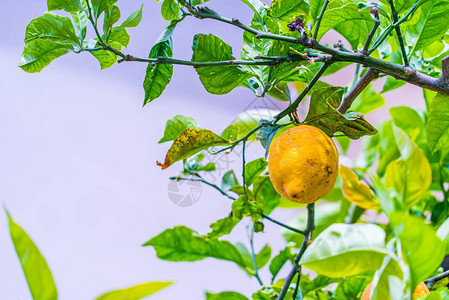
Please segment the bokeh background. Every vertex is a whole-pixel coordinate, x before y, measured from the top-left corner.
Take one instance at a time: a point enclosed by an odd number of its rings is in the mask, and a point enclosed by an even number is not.
[[[161,97],[142,109],[143,95],[142,83],[146,66],[141,63],[123,63],[101,72],[95,57],[88,54],[68,54],[52,63],[39,74],[27,74],[17,67],[22,49],[26,25],[32,19],[41,15],[47,9],[45,0],[2,1],[1,5],[0,32],[0,201],[10,212],[14,218],[31,236],[45,257],[53,273],[61,299],[92,299],[107,291],[153,280],[176,281],[174,285],[154,295],[152,299],[203,299],[205,291],[217,292],[232,290],[248,295],[259,287],[256,279],[248,277],[232,263],[208,259],[192,263],[174,263],[157,260],[154,249],[140,245],[167,228],[182,224],[203,233],[207,232],[210,223],[227,215],[230,210],[230,201],[203,184],[198,202],[188,207],[178,207],[168,198],[169,177],[180,171],[179,163],[162,172],[155,162],[163,159],[170,143],[156,144],[163,134],[166,120],[180,114],[195,118],[202,127],[220,132],[241,112],[247,109],[274,105],[280,108],[285,104],[258,99],[246,88],[237,88],[228,95],[216,96],[207,94],[193,68],[175,65],[173,80]],[[24,276],[9,236],[6,216],[0,212],[0,299],[31,299]],[[175,30],[174,37],[174,57],[190,59],[192,43],[194,33],[214,33],[233,46],[236,57],[242,42],[242,32],[234,27],[214,21],[188,18]],[[139,27],[130,29],[131,42],[127,52],[139,56],[145,56],[167,23],[160,16],[160,2],[144,1],[143,19]],[[366,116],[373,123],[389,117],[388,106],[408,105],[424,108],[420,88],[409,85],[385,94],[386,106]],[[207,4],[224,15],[249,23],[252,11],[239,0],[214,0]],[[256,249],[260,249],[267,243],[271,244],[275,254],[284,244],[280,228],[266,222],[265,233],[255,236]],[[353,80],[354,68],[349,67],[325,80],[343,86]],[[118,4],[122,12],[122,21],[142,4],[136,0],[121,0]],[[228,169],[241,169],[238,154],[231,154],[226,162],[220,163],[221,175]],[[243,221],[227,239],[247,243],[246,225]],[[277,210],[272,215],[287,222],[295,217],[300,209]],[[249,159],[262,156],[263,150],[258,143],[249,148]],[[346,161],[356,156],[360,150],[360,143],[356,143]],[[325,38],[330,44],[340,39],[336,34],[328,34]],[[380,79],[375,85],[378,91],[383,83]],[[269,278],[267,272],[262,272],[262,277]],[[182,186],[181,193],[188,191]]]

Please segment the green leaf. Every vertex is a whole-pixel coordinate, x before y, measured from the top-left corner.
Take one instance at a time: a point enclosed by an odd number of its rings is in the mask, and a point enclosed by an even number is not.
[[[165,128],[164,135],[159,141],[158,143],[161,143],[173,140],[177,138],[181,133],[183,131],[188,128],[193,129],[200,129],[200,128],[197,122],[192,118],[180,115],[177,115],[171,119],[167,120]]]
[[[326,33],[330,30],[333,29],[342,35],[351,45],[353,49],[357,48],[359,44],[363,44],[371,29],[373,21],[369,15],[368,11],[362,12],[355,3],[350,2],[342,7],[331,8],[326,10],[319,28],[318,40]]]
[[[232,207],[233,214],[236,218],[241,219],[246,216],[250,216],[253,220],[254,222],[261,218],[261,214],[263,213],[263,207],[260,203],[252,201],[248,199],[244,196],[243,195],[233,202]]]
[[[387,255],[384,260],[382,265],[380,269],[376,271],[374,276],[373,283],[370,295],[372,300],[395,300],[404,299],[403,294],[405,286],[403,279],[404,275],[399,262],[390,255]]]
[[[407,83],[406,82],[401,80],[395,79],[394,77],[388,76],[382,89],[381,93],[385,93],[387,92],[403,86]]]
[[[87,13],[83,10],[82,10],[75,12],[71,12],[71,15],[74,22],[75,27],[78,31],[77,35],[80,41],[84,41],[87,31],[87,26],[89,22]],[[87,5],[84,1],[82,5]]]
[[[197,153],[202,150],[209,148],[213,146],[222,146],[229,145],[232,143],[224,139],[209,130],[205,130],[193,129],[188,128],[183,130],[180,135],[176,138],[167,153],[163,164],[157,162],[158,165],[165,169],[171,165],[175,162],[186,158],[191,156]]]
[[[141,21],[142,17],[142,14],[143,4],[142,4],[140,9],[137,10],[132,13],[121,25],[121,27],[134,27],[138,26]]]
[[[433,274],[440,265],[444,258],[446,246],[437,236],[435,230],[421,219],[417,217],[407,215],[403,213],[395,212],[390,216],[390,225],[394,232],[401,242],[403,251],[410,269],[411,283],[411,287],[416,287],[419,283]]]
[[[260,176],[255,180],[253,184],[254,196],[257,202],[263,205],[265,214],[269,214],[279,205],[281,197],[276,191],[273,186],[268,176]]]
[[[29,236],[21,227],[21,226],[14,222],[11,216],[6,211],[8,218],[10,234],[18,257],[22,266],[31,294],[34,300],[57,300],[57,291],[52,274],[44,258],[37,247]]]
[[[420,134],[425,127],[424,121],[420,115],[417,111],[409,107],[405,106],[400,106],[396,107],[392,107],[389,111],[392,117],[394,125],[395,125],[405,131],[409,137],[413,140]]]
[[[372,280],[367,276],[359,276],[347,278],[340,283],[337,287],[335,291],[337,299],[356,300],[360,299],[359,297],[363,292],[367,284]]]
[[[281,269],[285,264],[286,262],[290,260],[290,261],[294,259],[294,255],[291,250],[292,250],[292,246],[287,246],[287,247],[280,251],[279,254],[274,257],[273,258],[270,263],[269,268],[270,272],[272,275],[272,282],[273,284],[274,280]]]
[[[145,92],[144,106],[160,96],[171,80],[173,73],[173,65],[169,64],[157,64],[156,66],[148,65],[143,85]],[[178,21],[172,21],[164,30],[150,51],[149,58],[165,57],[169,58],[173,56],[172,34]]]
[[[271,6],[269,10],[269,14],[275,19],[279,19],[283,20],[287,22],[291,21],[290,19],[294,17],[298,17],[309,12],[310,8],[309,4],[303,0],[272,0]]]
[[[257,253],[255,258],[257,267],[259,269],[263,268],[266,264],[267,264],[271,257],[271,252],[272,252],[271,248],[267,243],[258,254]]]
[[[219,66],[195,68],[203,85],[209,93],[221,95],[228,93],[236,87],[245,85],[247,79],[253,76],[249,73],[244,71],[241,67],[233,65],[226,66]],[[207,35],[202,34],[198,34],[194,36],[193,47],[193,52],[192,61],[199,62],[224,61],[235,59],[232,55],[232,49],[229,45],[225,43],[219,38],[211,34]]]
[[[373,135],[377,133],[377,130],[365,120],[362,114],[352,112],[342,115],[337,109],[341,101],[343,90],[341,87],[324,87],[316,90],[312,93],[309,110],[306,118],[304,121],[306,124],[315,126],[321,129],[330,136],[337,131],[341,131],[347,136],[352,139],[357,139],[364,135]]]
[[[210,228],[213,230],[206,235],[210,239],[215,239],[220,237],[224,235],[230,234],[235,226],[239,223],[241,219],[237,218],[231,214],[230,216],[220,219],[210,225]]]
[[[225,139],[234,141],[237,140],[238,132],[239,128],[237,126],[231,125],[225,129],[221,135],[221,137]]]
[[[410,139],[403,131],[395,126],[393,126],[396,142],[402,156],[397,160],[390,163],[387,168],[385,178],[386,188],[394,188],[402,198],[402,201],[406,209],[410,208],[420,201],[428,189],[432,181],[432,173],[430,164],[422,150],[414,143]]]
[[[437,231],[437,235],[440,239],[446,243],[446,250],[445,254],[448,255],[449,253],[449,219],[446,219],[440,226]]]
[[[226,241],[221,241],[216,239],[212,240],[198,236],[197,232],[184,226],[177,226],[172,229],[168,229],[146,242],[143,246],[153,246],[156,251],[156,255],[160,259],[168,261],[196,261],[204,259],[208,257],[234,262],[242,268],[246,268],[245,260],[237,248],[232,244]]]
[[[179,6],[176,0],[164,0],[164,1],[161,7],[161,14],[164,19],[168,21],[180,20],[180,13]]]
[[[47,9],[48,11],[57,10],[65,10],[69,12],[74,12],[78,11],[83,10],[83,8],[80,1],[78,0],[47,0]]]
[[[97,20],[102,13],[106,10],[109,5],[114,3],[118,0],[90,0],[92,9],[93,16],[94,20]]]
[[[131,38],[125,28],[117,26],[111,29],[109,34],[104,34],[101,39],[105,40],[109,36],[108,41],[107,39],[109,45],[118,50],[121,50],[122,47],[127,47]],[[95,56],[99,62],[102,70],[110,67],[116,63],[118,56],[112,52],[107,50],[101,50],[99,51],[95,51],[91,52],[93,56]]]
[[[27,25],[24,42],[25,42],[24,50],[21,57],[19,66],[25,71],[31,73],[39,72],[55,59],[69,52],[74,50],[74,46],[79,45],[79,40],[75,33],[74,27],[69,18],[56,15],[52,13],[45,13],[44,15],[33,20]]]
[[[120,18],[121,14],[120,15],[120,10],[117,6],[113,5],[109,5],[105,10],[105,14],[103,26],[103,30],[106,35],[112,27]]]
[[[433,100],[430,107],[426,132],[427,140],[433,154],[434,153],[439,150],[444,149],[449,147],[449,96],[441,94],[437,94],[437,96]]]
[[[328,286],[329,284],[340,281],[340,279],[326,277],[326,276],[319,275],[310,281],[309,279],[305,280],[306,277],[301,277],[300,285],[299,289],[300,289],[302,295],[305,296],[309,293],[318,290],[320,290]],[[344,299],[346,298],[341,298]]]
[[[432,0],[422,5],[421,8],[420,16],[415,24],[411,26],[407,26],[405,31],[407,40],[410,43],[414,45],[411,54],[415,51],[421,50],[430,45],[435,41],[442,38],[449,28],[449,18],[447,18],[447,8],[449,4],[449,1],[445,0]]]
[[[368,185],[358,180],[357,175],[349,168],[343,165],[340,165],[339,173],[342,180],[342,189],[343,193],[348,201],[355,204],[360,207],[366,209],[371,209],[376,210],[380,209],[380,205],[379,201],[373,194],[371,190]]]
[[[229,292],[224,292],[216,294],[211,293],[207,292],[206,295],[206,300],[248,300],[248,298],[239,293],[235,292],[227,291]]]
[[[147,282],[130,287],[109,292],[106,293],[95,299],[98,300],[136,300],[144,298],[157,292],[167,287],[174,282]]]
[[[370,224],[333,224],[322,232],[312,243],[306,250],[300,261],[300,264],[324,276],[335,278],[356,275],[361,273],[378,269],[381,265],[386,253],[384,246],[385,233],[380,227]]]
[[[228,190],[233,187],[239,184],[236,176],[233,170],[230,170],[223,175],[222,182],[221,186],[223,190]]]
[[[359,112],[363,114],[366,114],[373,111],[378,108],[383,106],[385,104],[385,100],[383,96],[375,91],[374,87],[370,84],[363,90],[353,103],[351,107],[351,111]]]
[[[268,165],[268,161],[267,163],[264,158],[259,158],[250,162],[245,165],[245,173],[246,185],[249,186],[264,172]]]

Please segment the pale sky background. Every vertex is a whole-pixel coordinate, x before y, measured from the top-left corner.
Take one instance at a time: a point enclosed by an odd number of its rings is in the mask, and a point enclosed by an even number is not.
[[[185,208],[176,207],[167,196],[168,178],[180,170],[179,163],[162,172],[155,162],[163,159],[170,143],[156,144],[163,134],[166,120],[179,113],[195,118],[202,127],[221,132],[246,106],[261,106],[249,90],[239,87],[228,95],[216,96],[207,94],[192,67],[175,66],[173,80],[161,97],[142,109],[143,94],[142,83],[146,66],[141,63],[123,63],[101,72],[97,61],[88,54],[68,54],[56,60],[39,74],[27,74],[17,67],[22,49],[26,23],[46,11],[46,2],[42,0],[4,1],[2,7],[0,50],[0,203],[6,206],[14,218],[31,236],[45,257],[53,273],[61,299],[92,299],[107,291],[153,280],[176,281],[174,285],[148,299],[203,299],[205,291],[218,292],[229,290],[239,291],[247,295],[258,289],[258,283],[232,263],[210,259],[191,263],[173,263],[157,259],[153,248],[140,245],[167,228],[182,224],[190,227],[202,234],[208,232],[209,223],[228,215],[231,202],[206,186],[202,186],[202,196],[195,205]],[[0,299],[31,299],[24,276],[10,240],[5,214],[0,213]],[[195,33],[214,33],[234,47],[234,55],[238,56],[242,32],[234,27],[209,20],[186,19],[174,33],[175,57],[189,59],[191,55],[191,43]],[[128,52],[137,56],[145,56],[166,24],[159,14],[160,3],[145,0],[142,24],[136,29],[130,29],[131,41]],[[238,0],[213,0],[207,4],[224,15],[249,23],[251,11]],[[420,89],[408,86],[385,95],[389,105],[411,104],[424,108]],[[256,235],[256,248],[260,250],[266,242],[272,244],[275,255],[284,244],[279,227],[266,222],[266,233]],[[132,0],[118,2],[124,20],[131,12],[140,7],[141,2]],[[245,221],[226,239],[247,243]],[[344,85],[354,77],[351,68],[328,80],[333,83]],[[277,210],[273,216],[286,221],[292,219],[298,210]],[[263,152],[259,143],[249,147],[248,159],[260,157]],[[367,117],[372,122],[388,117],[386,107]],[[230,168],[239,169],[240,160],[232,154]],[[267,283],[270,278],[266,270],[261,274]],[[327,40],[334,43],[336,38],[331,36]]]

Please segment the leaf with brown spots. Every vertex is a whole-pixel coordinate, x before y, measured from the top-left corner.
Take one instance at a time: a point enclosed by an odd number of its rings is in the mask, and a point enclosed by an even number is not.
[[[165,169],[177,161],[187,158],[197,153],[202,150],[206,149],[213,146],[225,146],[233,143],[217,135],[211,131],[207,130],[193,129],[188,128],[183,130],[175,140],[166,155],[164,164],[157,162],[157,166],[158,165]]]
[[[370,188],[366,184],[362,182],[358,179],[356,174],[349,168],[343,165],[340,165],[340,175],[342,179],[342,191],[345,197],[352,203],[362,208],[367,209],[371,209],[375,210],[380,209],[380,205],[379,201],[373,194]]]

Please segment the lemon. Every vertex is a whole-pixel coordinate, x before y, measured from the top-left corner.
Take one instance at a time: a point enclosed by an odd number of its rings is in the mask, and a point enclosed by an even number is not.
[[[338,152],[335,145],[330,137],[326,135],[323,131],[313,126],[304,125],[300,125],[286,131],[272,142],[269,151],[269,176],[276,191],[285,199],[298,203],[313,203],[330,192],[334,186],[338,171]]]

